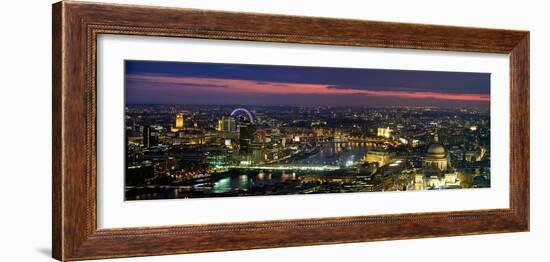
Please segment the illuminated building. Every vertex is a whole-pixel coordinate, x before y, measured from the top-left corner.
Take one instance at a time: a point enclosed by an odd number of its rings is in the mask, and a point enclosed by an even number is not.
[[[391,157],[389,153],[385,151],[383,151],[369,150],[365,156],[364,155],[364,160],[369,163],[377,163],[379,168],[380,167],[388,163],[391,159]]]
[[[174,138],[175,144],[192,145],[199,145],[204,144],[206,139],[205,136],[204,132],[197,130],[193,130],[187,129],[189,130],[184,130],[180,131],[177,133],[177,137]]]
[[[415,190],[433,189],[450,188],[461,188],[460,180],[458,178],[459,173],[457,172],[447,173],[443,174],[439,173],[428,172],[428,174],[423,175],[417,174],[414,179],[413,188]]]
[[[225,133],[236,133],[237,131],[237,126],[235,118],[228,116],[223,116],[221,120],[220,131],[221,131]]]
[[[213,148],[209,148],[209,150],[205,153],[207,160],[207,162],[210,166],[215,167],[223,167],[229,165],[230,161],[230,156],[227,150]]]
[[[448,169],[448,155],[443,145],[439,144],[437,134],[434,139],[434,143],[429,146],[426,154],[424,160],[425,168],[438,170],[442,171]]]
[[[458,186],[459,185],[458,176],[457,172],[452,172],[454,173],[448,173],[444,174],[445,185],[448,186],[454,185]]]
[[[184,126],[184,117],[182,113],[178,113],[177,115],[176,113],[175,125],[171,129],[172,132],[176,132],[182,130],[183,130]]]
[[[205,139],[204,143],[209,144],[218,144],[222,143],[222,141],[218,135],[218,133],[210,130],[204,130],[204,139]]]
[[[178,113],[176,116],[176,118],[175,127],[180,129],[184,127],[184,122],[183,115],[182,113]]]
[[[424,175],[422,174],[416,174],[414,175],[413,190],[424,190]]]
[[[437,175],[431,175],[425,177],[425,184],[426,188],[436,189],[439,188],[443,187],[445,184],[444,185],[444,180],[442,179]]]
[[[143,144],[145,148],[150,147],[158,145],[158,144],[159,138],[158,140],[159,135],[157,130],[150,126],[144,126],[143,131]]]
[[[222,132],[223,130],[223,120],[219,119],[221,120],[218,120],[216,127],[216,131]]]
[[[388,127],[384,128],[380,128],[380,126],[377,130],[377,136],[386,138],[390,138],[391,136],[391,134],[393,130],[392,130]]]
[[[239,165],[244,166],[249,166],[253,164],[252,161],[252,156],[249,154],[241,154],[240,156],[240,160]]]

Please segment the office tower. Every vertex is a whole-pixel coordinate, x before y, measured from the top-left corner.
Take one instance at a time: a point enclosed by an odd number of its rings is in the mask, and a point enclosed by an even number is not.
[[[144,126],[143,131],[143,144],[146,148],[158,145],[158,139],[159,135],[157,130],[156,130],[150,126]]]

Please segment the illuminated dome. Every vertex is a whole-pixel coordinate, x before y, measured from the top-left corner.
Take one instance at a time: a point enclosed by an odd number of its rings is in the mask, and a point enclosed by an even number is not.
[[[436,143],[432,144],[429,146],[426,154],[424,159],[425,165],[426,168],[431,169],[441,170],[441,171],[447,169],[449,164],[448,161],[447,154],[445,148],[440,144],[436,142]]]
[[[444,147],[440,144],[433,144],[428,147],[427,154],[429,156],[442,158],[445,157],[445,152],[446,154]]]

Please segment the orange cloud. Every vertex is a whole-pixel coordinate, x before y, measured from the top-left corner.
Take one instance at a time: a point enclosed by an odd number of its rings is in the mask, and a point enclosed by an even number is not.
[[[483,94],[473,94],[463,93],[463,94],[420,91],[384,90],[379,91],[373,90],[365,90],[350,88],[335,88],[329,85],[319,84],[292,83],[284,82],[267,82],[251,80],[226,79],[216,78],[182,77],[156,75],[143,75],[134,74],[125,76],[127,80],[160,85],[172,85],[185,87],[185,92],[204,92],[231,93],[283,94],[311,94],[334,95],[342,95],[363,94],[371,96],[392,97],[396,97],[416,99],[431,99],[490,102],[490,96]]]

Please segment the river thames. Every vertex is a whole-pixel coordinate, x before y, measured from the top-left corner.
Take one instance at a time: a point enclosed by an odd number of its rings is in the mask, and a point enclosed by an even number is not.
[[[335,192],[354,192],[369,191],[372,186],[370,182],[371,177],[351,169],[369,149],[359,144],[351,144],[325,143],[315,154],[292,160],[292,164],[311,165],[326,165],[342,167],[338,170],[277,170],[233,169],[204,178],[161,186],[126,187],[126,200],[153,199],[190,198],[203,197],[240,196],[326,193]]]

